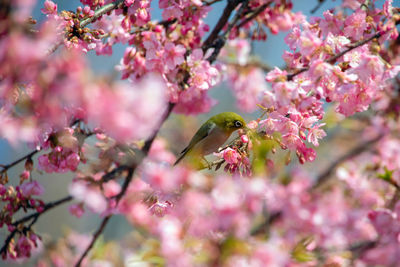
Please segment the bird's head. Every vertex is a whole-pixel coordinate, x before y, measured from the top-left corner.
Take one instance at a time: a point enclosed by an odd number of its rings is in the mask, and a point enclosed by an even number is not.
[[[220,128],[227,132],[231,133],[239,129],[246,128],[246,124],[243,118],[239,115],[233,112],[224,112],[219,114],[218,114],[211,118],[212,121]]]

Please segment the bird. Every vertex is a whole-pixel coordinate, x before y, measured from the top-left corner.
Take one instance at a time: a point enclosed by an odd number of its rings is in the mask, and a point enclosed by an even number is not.
[[[224,112],[211,117],[207,120],[197,131],[194,135],[186,148],[182,151],[177,159],[174,164],[174,166],[178,164],[181,160],[188,156],[195,158],[199,156],[204,159],[204,156],[216,151],[222,145],[223,145],[233,132],[240,129],[246,128],[246,124],[244,120],[241,116],[236,113],[232,112]]]

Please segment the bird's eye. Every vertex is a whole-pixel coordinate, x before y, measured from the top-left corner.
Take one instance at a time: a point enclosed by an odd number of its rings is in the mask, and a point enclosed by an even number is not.
[[[234,123],[235,127],[239,128],[243,126],[243,124],[239,121],[235,121]]]

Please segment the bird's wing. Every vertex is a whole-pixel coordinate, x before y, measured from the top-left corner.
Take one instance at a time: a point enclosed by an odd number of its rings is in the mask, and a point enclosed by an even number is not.
[[[182,150],[181,154],[174,164],[175,166],[196,144],[205,138],[211,133],[214,128],[215,130],[216,124],[214,123],[204,123],[195,134],[191,140],[188,146],[183,150]]]

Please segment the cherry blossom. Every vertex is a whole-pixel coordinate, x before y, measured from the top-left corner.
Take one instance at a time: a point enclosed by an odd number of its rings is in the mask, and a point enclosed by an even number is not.
[[[0,226],[5,232],[0,252],[4,260],[22,262],[35,256],[38,266],[112,266],[131,264],[178,266],[394,266],[399,262],[400,118],[399,82],[400,60],[398,25],[400,20],[400,10],[394,1],[343,0],[336,3],[334,8],[325,11],[323,0],[314,8],[310,17],[297,1],[277,0],[222,1],[220,9],[216,1],[182,0],[178,1],[82,0],[69,10],[63,10],[53,1],[5,1],[0,18],[0,138],[15,149],[28,147],[31,151],[14,159],[9,154],[0,165]],[[190,115],[205,114],[218,112],[230,97],[223,95],[222,100],[211,97],[221,84],[229,88],[235,106],[247,123],[240,129],[223,129],[222,133],[232,135],[220,148],[195,167],[183,164],[173,165],[180,148],[189,143],[194,123]],[[87,211],[97,218],[86,235],[68,229],[61,238],[49,237],[40,229],[52,222],[52,210],[67,204],[67,215],[82,219]],[[115,56],[120,49],[122,55],[113,73],[101,74],[91,67],[90,56]],[[110,220],[117,217],[125,220],[133,227],[118,240],[102,239]],[[72,177],[67,186],[59,186],[61,197],[52,199],[53,190],[42,176],[45,172],[54,176],[65,173]],[[282,55],[283,63],[273,67],[253,48],[256,41],[262,48]],[[269,37],[280,33],[285,44],[281,49],[273,47]],[[33,11],[40,9],[43,15],[36,22]],[[204,138],[212,137],[217,129],[212,127]]]

